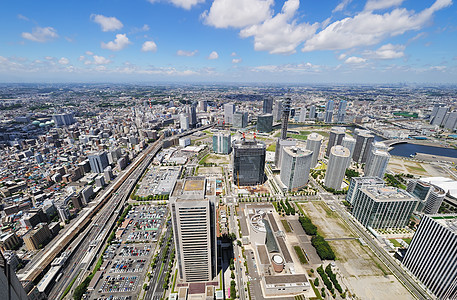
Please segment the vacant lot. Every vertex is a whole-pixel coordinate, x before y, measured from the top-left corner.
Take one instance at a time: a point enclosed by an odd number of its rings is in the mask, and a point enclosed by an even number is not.
[[[361,245],[349,228],[339,216],[338,213],[334,212],[323,202],[310,202],[301,204],[305,212],[311,219],[314,224],[318,227],[318,232],[327,239],[335,253],[337,258],[336,263],[338,272],[342,277],[338,276],[342,285],[343,289],[348,288],[352,294],[356,295],[358,299],[413,299],[409,293],[403,286],[374,255],[369,248]]]
[[[230,157],[231,156],[227,155],[209,154],[209,155],[205,157],[204,161],[201,162],[204,163],[209,163],[222,164],[226,164],[230,163]]]

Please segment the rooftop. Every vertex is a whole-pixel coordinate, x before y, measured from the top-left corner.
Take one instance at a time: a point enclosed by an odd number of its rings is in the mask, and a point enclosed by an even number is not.
[[[360,190],[369,196],[376,201],[417,201],[417,199],[410,194],[404,190],[393,187],[370,186],[364,187]]]
[[[429,216],[442,226],[453,232],[457,234],[457,214],[454,214],[450,215],[431,215]]]

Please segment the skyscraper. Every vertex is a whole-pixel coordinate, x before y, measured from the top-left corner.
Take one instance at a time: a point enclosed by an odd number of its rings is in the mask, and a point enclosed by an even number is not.
[[[348,161],[350,160],[350,153],[348,149],[342,146],[338,145],[332,147],[330,153],[328,165],[324,181],[324,185],[329,188],[333,188],[335,190],[341,190],[341,186],[344,178],[346,169],[348,165]]]
[[[52,118],[54,122],[57,127],[64,126],[68,126],[75,123],[74,114],[75,113],[64,113],[62,114],[56,114],[52,116]]]
[[[107,154],[105,151],[101,151],[103,152],[94,153],[88,156],[88,157],[92,172],[97,173],[103,173],[105,168],[109,165]]]
[[[281,168],[282,150],[283,152],[284,147],[288,147],[295,146],[297,142],[295,139],[289,138],[284,140],[280,139],[277,140],[275,152],[275,158],[274,163],[277,169]]]
[[[282,147],[281,141],[287,139],[287,134],[288,122],[290,110],[290,98],[286,98],[282,103],[282,107],[281,126],[281,134],[277,141],[276,145],[275,156],[275,165],[280,167],[280,162],[282,155],[281,151],[282,149],[281,145]]]
[[[265,163],[266,147],[264,143],[255,140],[249,141],[242,139],[243,140],[234,141],[232,145],[233,149],[233,183],[241,186],[263,184],[265,180],[265,175],[264,171]]]
[[[349,149],[351,157],[352,158],[353,153],[355,148],[356,140],[350,136],[346,136],[343,138],[342,145],[342,146]],[[349,162],[348,168],[350,164],[350,162],[351,160]]]
[[[388,152],[388,147],[382,142],[378,142],[374,141],[371,145],[371,149],[370,147],[367,157],[366,162],[367,163],[371,160],[372,154],[373,156],[374,151],[379,150],[383,151]]]
[[[311,105],[309,111],[309,119],[314,120],[316,117],[316,107],[315,105]]]
[[[344,123],[346,115],[347,100],[341,100],[339,103],[338,111],[337,116],[337,122],[340,123]]]
[[[334,102],[333,100],[329,100],[326,105],[325,116],[325,123],[332,123],[333,114],[334,106]]]
[[[299,189],[304,187],[307,183],[311,166],[312,155],[312,151],[304,149],[297,147],[285,147],[282,152],[281,167],[280,176],[282,183],[286,186],[289,191],[295,191]]]
[[[273,117],[275,122],[280,120],[281,118],[283,109],[282,100],[276,100],[273,109]]]
[[[436,125],[440,126],[443,125],[443,122],[446,115],[449,109],[448,107],[442,106],[443,107],[438,107],[438,108],[434,117],[432,117],[431,121],[431,125]]]
[[[196,102],[193,102],[188,109],[189,120],[189,124],[191,128],[195,128],[197,124],[198,120],[197,121],[196,108]]]
[[[298,122],[302,123],[306,121],[306,115],[307,111],[305,107],[302,107],[300,110],[298,121]]]
[[[371,177],[375,177],[384,178],[384,174],[385,174],[390,157],[390,155],[388,152],[381,150],[372,150],[372,155],[371,153],[370,159],[366,164],[364,170],[365,176]]]
[[[262,109],[263,114],[271,114],[273,109],[273,98],[271,97],[265,97],[263,101],[263,111]]]
[[[231,136],[230,132],[219,132],[213,135],[213,151],[218,154],[229,154],[231,151]]]
[[[235,104],[233,103],[228,103],[224,104],[224,120],[226,124],[232,124],[233,122],[233,115],[235,112]]]
[[[365,163],[367,159],[369,151],[370,151],[372,142],[374,141],[374,136],[368,131],[364,130],[360,130],[357,135],[356,138],[356,143],[353,155],[352,156],[353,161],[359,163]]]
[[[189,177],[183,180],[178,180],[175,184],[169,203],[171,212],[179,277],[185,282],[192,282],[209,281],[213,280],[216,275],[217,265],[217,256],[215,200],[215,182],[206,180],[204,177]]]
[[[407,191],[421,200],[418,205],[419,206],[415,209],[419,212],[423,212],[427,214],[434,214],[438,213],[440,207],[447,193],[441,188],[437,186],[427,182],[420,180],[414,179],[408,182]]]
[[[263,132],[267,133],[272,131],[273,117],[273,115],[271,114],[266,114],[262,115],[259,115],[258,118],[257,125],[257,129],[259,132]]]
[[[198,107],[201,112],[206,112],[207,110],[207,100],[200,100],[198,103]]]
[[[453,130],[457,129],[457,111],[453,111],[455,112],[449,112],[447,115],[447,117],[444,123],[444,126],[446,129]]]
[[[182,130],[188,130],[189,128],[189,118],[187,113],[182,113],[184,114],[180,114],[180,119],[179,117],[180,122],[180,126]]]
[[[393,187],[367,186],[359,188],[359,189],[354,198],[352,205],[352,214],[361,224],[367,228],[370,227],[376,229],[401,228],[407,226],[410,218],[417,204],[417,199],[404,190]]]
[[[330,151],[332,147],[338,145],[342,145],[342,142],[345,135],[345,128],[343,127],[332,127],[329,136],[329,141],[327,147],[326,154],[327,158],[330,154]]]
[[[29,299],[27,294],[24,289],[21,283],[16,275],[14,270],[8,263],[0,250],[0,299],[16,300],[20,300]]]
[[[242,112],[238,111],[234,113],[232,117],[233,127],[238,128],[243,128],[247,127],[248,121],[248,112]]]
[[[403,260],[403,265],[408,269],[429,289],[433,292],[438,299],[457,299],[457,232],[457,215],[446,215],[446,218],[441,215],[424,215],[414,236]]]
[[[306,143],[306,149],[312,151],[311,168],[315,168],[317,164],[319,157],[323,138],[322,135],[321,135],[314,132],[309,135],[308,135]]]

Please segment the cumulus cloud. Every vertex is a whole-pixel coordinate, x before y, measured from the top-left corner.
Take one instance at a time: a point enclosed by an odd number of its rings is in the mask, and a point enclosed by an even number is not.
[[[432,6],[418,13],[401,8],[397,8],[389,12],[382,14],[376,14],[371,11],[364,11],[353,17],[349,17],[332,23],[324,29],[305,42],[305,45],[302,51],[306,52],[318,50],[333,50],[346,49],[361,46],[368,46],[377,44],[387,37],[396,36],[405,33],[406,31],[419,30],[431,20],[435,12],[452,4],[452,0],[436,0]]]
[[[198,52],[198,50],[190,51],[182,50],[178,50],[176,54],[179,56],[185,56],[190,57],[195,56]]]
[[[267,51],[271,54],[291,54],[296,52],[296,47],[303,42],[314,35],[319,25],[316,23],[312,25],[305,23],[297,24],[296,20],[292,20],[299,7],[299,0],[289,0],[284,3],[281,13],[279,13],[272,18],[267,20],[263,23],[258,25],[253,25],[244,29],[240,32],[240,36],[244,38],[252,36],[254,37],[254,49],[260,51]]]
[[[404,52],[405,46],[401,45],[394,45],[389,43],[389,44],[384,45],[379,48],[375,51],[369,51],[365,52],[365,56],[376,59],[391,59],[400,58],[404,56]]]
[[[108,59],[102,56],[94,55],[93,58],[93,63],[97,65],[102,65],[109,64],[111,61]]]
[[[349,4],[353,1],[351,0],[342,0],[335,8],[332,12],[334,13],[340,11],[344,10],[347,6]]]
[[[233,56],[237,56],[237,53],[236,52],[232,52],[231,54],[232,58]]]
[[[60,63],[58,64],[65,65],[66,65],[70,63],[69,59],[64,57],[60,58],[58,62]]]
[[[241,28],[260,23],[270,18],[272,14],[271,7],[275,2],[272,0],[214,0],[209,10],[202,13],[201,17],[206,24],[218,28],[229,28],[227,27]]]
[[[183,9],[189,10],[194,6],[200,3],[202,3],[206,1],[204,0],[165,0],[168,2],[178,7],[185,8]],[[159,2],[161,0],[147,0],[151,3]]]
[[[379,10],[388,8],[401,5],[404,0],[369,0],[366,2],[365,9],[366,10]]]
[[[147,41],[143,43],[141,51],[142,50],[144,52],[156,52],[157,50],[157,46],[155,42],[153,41]]]
[[[78,61],[84,61],[85,60],[85,56],[81,55],[80,57],[79,55]]]
[[[123,28],[123,25],[121,21],[114,17],[108,17],[101,15],[92,14],[91,16],[91,20],[99,24],[104,32],[113,31],[119,30],[119,29]]]
[[[104,49],[108,49],[114,51],[118,51],[123,49],[129,45],[131,43],[126,35],[127,34],[117,34],[115,40],[107,43],[101,42],[101,47]]]
[[[306,62],[308,63],[291,64],[275,65],[264,65],[255,67],[251,69],[252,71],[257,72],[270,72],[274,73],[283,72],[306,73],[313,72],[320,72],[320,66],[311,64],[312,63]]]
[[[94,54],[94,53],[90,51],[86,51],[85,54],[89,56],[95,55]]]
[[[235,64],[242,62],[242,59],[240,58],[234,58],[233,60],[232,58],[232,63],[236,63]]]
[[[367,60],[363,58],[354,56],[350,56],[352,57],[348,57],[345,61],[345,63],[350,64],[358,64],[365,63]]]
[[[212,51],[208,57],[209,61],[210,60],[218,59],[219,57],[218,53],[216,51]]]
[[[26,39],[36,42],[46,42],[54,39],[58,37],[57,31],[52,27],[35,27],[32,31],[32,33],[27,32],[23,32],[21,36]]]

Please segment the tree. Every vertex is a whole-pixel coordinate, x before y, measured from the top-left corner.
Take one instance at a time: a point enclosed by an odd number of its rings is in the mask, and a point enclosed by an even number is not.
[[[314,284],[316,287],[319,286],[319,279],[316,277],[314,281]]]

